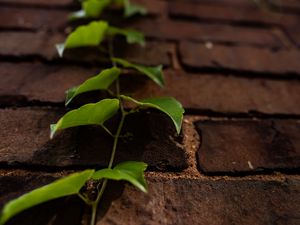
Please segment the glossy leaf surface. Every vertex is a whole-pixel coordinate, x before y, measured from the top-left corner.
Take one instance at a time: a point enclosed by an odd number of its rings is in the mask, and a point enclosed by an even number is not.
[[[112,0],[86,0],[82,3],[82,7],[85,13],[85,16],[88,17],[94,17],[92,18],[99,17],[102,13],[102,12],[105,8],[111,4]]]
[[[126,100],[132,101],[141,107],[146,108],[154,108],[163,112],[169,116],[172,120],[176,128],[177,133],[179,134],[180,132],[183,118],[184,110],[182,106],[175,98],[171,97],[165,97],[151,98],[139,101],[127,96],[122,95],[121,97]]]
[[[25,194],[18,198],[7,203],[4,207],[1,214],[0,221],[0,225],[4,224],[6,222],[15,215],[22,211],[37,205],[54,199],[79,193],[80,189],[81,189],[88,179],[90,179],[94,172],[94,170],[88,170],[81,172],[72,174],[66,177],[60,179],[52,183],[42,187],[34,190],[26,194]]]
[[[67,113],[55,124],[51,125],[51,139],[57,131],[68,128],[73,127],[84,125],[101,125],[107,120],[117,113],[119,106],[119,99],[104,99],[97,103],[93,103],[87,104],[83,106],[78,109],[73,110]]]
[[[98,90],[107,90],[112,83],[117,79],[120,74],[121,70],[116,67],[111,68],[103,70],[101,73],[85,81],[85,82],[78,86],[72,88],[67,91],[66,101],[66,105],[67,105],[71,102],[73,98],[80,94],[91,91]]]
[[[144,192],[147,192],[147,185],[144,176],[144,172],[147,168],[147,164],[141,162],[127,161],[129,162],[124,162],[117,165],[112,169],[103,169],[95,172],[92,178],[96,180],[106,178],[104,179],[119,180],[124,180],[129,182],[139,189]]]
[[[107,31],[108,25],[108,23],[104,21],[95,21],[88,24],[89,25],[84,25],[80,26],[68,36],[65,42],[65,43],[56,45],[57,50],[60,56],[62,57],[65,49],[69,49],[73,48],[84,47],[98,46],[103,40],[105,37]]]
[[[164,86],[165,83],[163,74],[162,70],[163,66],[161,65],[154,67],[149,67],[131,63],[123,59],[117,58],[112,58],[112,62],[113,61],[121,65],[126,68],[132,68],[147,76],[161,87]]]

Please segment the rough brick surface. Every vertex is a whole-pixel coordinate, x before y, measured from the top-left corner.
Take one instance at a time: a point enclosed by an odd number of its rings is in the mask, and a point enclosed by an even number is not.
[[[75,1],[71,0],[54,0],[50,2],[46,0],[0,0],[0,3],[8,3],[17,5],[19,4],[24,5],[30,5],[47,6],[64,6],[69,5]]]
[[[118,200],[113,201],[110,208],[101,220],[97,223],[98,225],[127,224],[133,225],[144,224],[161,224],[165,225],[170,224],[182,225],[197,224],[208,224],[212,225],[225,224],[242,224],[246,225],[255,224],[261,225],[272,224],[276,221],[277,224],[294,225],[299,223],[299,212],[294,210],[300,206],[299,198],[300,190],[300,185],[299,180],[288,180],[284,182],[272,181],[262,181],[258,180],[248,181],[219,180],[218,182],[187,179],[177,179],[173,180],[157,179],[149,179],[149,195],[137,194],[137,191],[132,188],[126,188]]]
[[[200,135],[201,145],[197,154],[200,169],[207,173],[220,173],[249,172],[265,170],[287,169],[286,170],[296,169],[300,167],[300,122],[292,120],[265,120],[261,121],[249,120],[244,120],[230,121],[200,121],[195,124]]]
[[[25,8],[20,12],[20,8],[2,7],[0,9],[1,18],[0,25],[1,28],[28,29],[35,29],[33,30],[42,29],[63,29],[67,23],[66,19],[68,16],[68,11],[60,11],[56,10],[56,11],[52,10],[50,11],[46,9],[39,9]]]
[[[273,224],[275,220],[277,224],[294,225],[299,223],[299,212],[295,211],[300,205],[299,199],[300,189],[300,183],[299,179],[288,179],[283,181],[277,180],[262,180],[258,179],[246,180],[218,180],[220,181],[181,178],[172,180],[158,177],[154,178],[148,177],[149,185],[149,194],[142,194],[132,187],[122,185],[114,183],[109,185],[107,192],[105,192],[100,211],[97,224],[103,224],[107,225],[116,224],[128,224],[132,225],[139,224],[209,224],[213,225],[218,224],[256,224],[260,225]],[[28,213],[18,216],[12,224],[16,224],[21,221],[25,224],[24,218],[32,218],[33,215],[45,215],[42,217],[44,224],[50,216],[58,215],[54,224],[64,224],[58,222],[62,215],[59,211],[64,212],[63,222],[66,224],[79,224],[79,219],[82,211],[79,202],[72,199],[73,203],[71,208],[74,216],[70,216],[70,210],[66,210],[70,207],[70,202],[60,200],[55,202],[42,205],[42,207],[36,207]],[[7,175],[0,178],[1,193],[9,193],[8,197],[1,199],[1,204],[9,199],[44,183],[47,183],[54,178],[50,176],[35,176],[26,173],[18,176],[11,176]],[[41,221],[35,219],[30,221],[34,225]],[[3,189],[3,184],[9,184],[10,189]]]
[[[69,130],[57,135],[54,139],[49,140],[49,125],[56,122],[62,114],[62,110],[36,109],[20,109],[16,110],[9,109],[0,111],[0,118],[2,125],[0,136],[2,141],[0,149],[1,152],[0,163],[12,165],[16,164],[27,165],[35,165],[53,167],[71,166],[72,167],[78,166],[83,167],[99,166],[103,167],[107,165],[109,161],[112,144],[113,139],[103,132],[102,128],[92,127],[81,127]],[[125,123],[124,134],[132,134],[127,138],[121,139],[119,145],[120,147],[116,156],[116,163],[121,161],[132,160],[139,160],[147,162],[152,169],[159,170],[171,169],[174,170],[180,170],[186,167],[185,155],[181,141],[182,138],[175,135],[176,131],[171,121],[164,115],[155,113],[150,115],[144,114],[133,116],[129,116]],[[164,125],[164,129],[159,128]]]
[[[182,42],[180,45],[180,54],[184,65],[190,67],[205,68],[228,69],[268,73],[300,73],[300,66],[297,60],[300,56],[300,52],[297,50],[283,50],[273,51],[269,49],[260,49],[248,47],[234,46],[228,47],[226,46],[214,45],[208,48],[205,44],[200,44],[189,42]]]
[[[211,110],[216,112],[233,113],[246,113],[253,111],[270,114],[299,114],[300,88],[297,82],[292,82],[280,80],[254,79],[222,76],[223,75],[186,74],[180,71],[169,70],[165,70],[166,81],[167,85],[162,89],[144,76],[128,74],[122,78],[121,83],[124,93],[131,95],[138,99],[159,96],[173,96],[177,99],[187,108],[199,110]],[[4,106],[16,104],[23,105],[29,102],[41,102],[58,103],[63,104],[65,97],[65,90],[80,84],[86,79],[97,74],[100,70],[97,68],[83,68],[75,66],[64,66],[58,65],[48,66],[38,63],[21,63],[17,65],[10,63],[2,63],[0,66],[1,71],[0,76],[1,81],[0,86],[0,105]],[[90,101],[95,101],[99,95],[97,92],[89,94]],[[88,101],[84,97],[80,97],[75,101],[84,103]]]

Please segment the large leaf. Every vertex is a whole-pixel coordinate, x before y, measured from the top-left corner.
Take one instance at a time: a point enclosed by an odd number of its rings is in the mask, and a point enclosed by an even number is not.
[[[150,108],[154,108],[159,110],[163,112],[169,116],[172,120],[176,128],[177,133],[179,134],[181,129],[184,111],[183,107],[182,106],[177,100],[172,97],[167,97],[151,98],[139,101],[132,98],[131,97],[122,95],[121,97],[126,100],[132,101],[133,102],[141,107]]]
[[[80,26],[68,36],[64,44],[57,44],[56,47],[60,56],[62,57],[65,49],[75,48],[82,47],[97,46],[101,43],[105,36],[107,31],[108,25],[108,23],[104,21],[95,21],[88,24],[89,25],[84,25]]]
[[[119,106],[119,99],[104,99],[97,103],[93,103],[87,104],[83,106],[78,109],[73,110],[67,113],[55,124],[51,124],[51,133],[50,137],[52,138],[57,131],[68,128],[73,127],[84,125],[101,125],[107,120],[117,113]]]
[[[136,43],[142,46],[146,45],[145,44],[145,39],[143,34],[142,33],[135,30],[129,29],[123,29],[111,26],[110,26],[107,31],[108,34],[113,36],[116,35],[121,35],[125,36],[126,40],[128,44],[134,44]]]
[[[94,172],[94,170],[87,170],[82,172],[72,174],[64,178],[62,178],[52,183],[42,187],[34,190],[26,194],[25,194],[18,198],[7,203],[4,207],[1,214],[0,221],[0,225],[2,225],[14,216],[24,210],[45,202],[62,197],[71,195],[78,194],[81,189],[88,179],[90,179]]]
[[[112,62],[113,61],[121,65],[126,68],[132,68],[147,76],[156,83],[160,86],[163,87],[165,83],[163,74],[162,70],[163,66],[161,65],[154,67],[149,67],[131,63],[123,59],[119,58],[112,58]]]
[[[78,86],[72,88],[67,91],[66,104],[67,105],[71,102],[74,97],[80,94],[91,91],[98,90],[107,90],[110,85],[117,79],[120,74],[121,70],[116,67],[115,67],[108,69],[104,70],[99,74],[85,81],[85,82]]]
[[[130,3],[130,0],[123,0],[124,2],[124,16],[127,17],[134,16],[132,15],[139,14],[143,15],[147,14],[147,10],[143,7],[139,5]]]
[[[139,189],[144,192],[147,192],[147,185],[144,177],[144,173],[143,173],[146,169],[148,165],[142,162],[127,161],[129,162],[124,162],[117,165],[112,169],[103,169],[95,172],[92,178],[96,180],[106,178],[104,179],[119,180],[124,180],[129,182],[135,186]]]

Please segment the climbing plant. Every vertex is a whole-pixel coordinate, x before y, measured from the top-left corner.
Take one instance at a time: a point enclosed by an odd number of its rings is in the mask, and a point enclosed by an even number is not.
[[[143,34],[135,30],[120,28],[111,25],[106,21],[100,20],[96,20],[84,25],[79,26],[72,32],[71,32],[63,43],[57,45],[58,54],[63,57],[65,51],[69,49],[84,47],[94,47],[98,48],[103,42],[108,44],[108,53],[112,66],[103,70],[98,74],[88,79],[78,86],[71,88],[67,91],[65,104],[67,106],[78,96],[84,93],[97,90],[107,91],[110,95],[110,98],[102,99],[95,103],[90,103],[68,112],[55,123],[51,125],[51,129],[50,138],[52,138],[59,132],[68,128],[86,125],[97,125],[110,135],[113,142],[111,154],[107,168],[96,171],[91,169],[69,175],[45,186],[34,190],[18,198],[7,203],[2,210],[0,220],[0,225],[4,224],[14,216],[24,210],[44,202],[58,198],[71,195],[76,195],[92,208],[90,224],[93,225],[96,223],[96,215],[99,203],[107,185],[108,180],[122,180],[127,181],[143,192],[147,192],[147,185],[144,175],[147,165],[143,162],[127,161],[114,166],[114,160],[125,119],[130,114],[136,113],[143,109],[152,108],[160,111],[168,116],[173,122],[177,132],[179,134],[181,127],[184,110],[179,102],[171,97],[161,97],[138,100],[120,93],[120,86],[119,77],[122,76],[122,68],[132,69],[147,77],[160,86],[163,87],[165,83],[162,69],[162,65],[152,67],[136,64],[114,56],[113,40],[116,35],[124,36],[128,44],[138,44],[144,47],[145,43]],[[122,6],[124,9],[124,16],[127,17],[137,14],[145,14],[146,10],[142,7],[137,5],[131,4],[129,0],[81,0],[82,9],[70,15],[72,19],[85,18],[98,18],[106,7]],[[91,199],[83,187],[92,179],[96,185],[97,195],[95,199]],[[104,124],[117,114],[120,114],[117,129],[113,132]],[[124,106],[125,102],[131,102],[134,106],[126,110]]]

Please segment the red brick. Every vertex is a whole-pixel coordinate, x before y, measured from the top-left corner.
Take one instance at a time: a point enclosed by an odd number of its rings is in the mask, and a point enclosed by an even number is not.
[[[54,0],[50,1],[44,0],[0,0],[0,3],[2,3],[17,4],[31,5],[46,6],[52,6],[50,7],[57,6],[66,6],[71,4],[75,1],[71,0]]]
[[[300,166],[300,121],[292,120],[231,120],[226,121],[199,121],[195,124],[201,138],[201,145],[197,153],[198,160],[200,169],[206,173],[226,173],[249,172],[256,172],[266,170],[297,170]]]
[[[2,28],[26,29],[35,29],[33,30],[42,29],[51,29],[55,30],[60,29],[64,29],[68,21],[67,20],[69,12],[60,10],[35,9],[29,8],[20,9],[20,8],[5,7],[1,7],[0,10],[1,17],[0,26]]]
[[[177,21],[153,19],[142,19],[135,21],[129,25],[132,27],[138,29],[144,32],[147,37],[152,37],[161,39],[166,40],[183,40],[206,41],[228,43],[238,43],[252,45],[275,47],[282,47],[284,42],[286,42],[286,38],[282,35],[278,34],[279,31],[275,29],[267,29],[244,27],[240,27],[223,24],[207,24],[192,22]]]
[[[206,68],[227,69],[268,73],[300,73],[300,65],[297,59],[300,58],[300,52],[297,50],[283,50],[273,51],[269,49],[264,49],[241,46],[228,46],[214,45],[209,48],[204,44],[201,44],[189,42],[181,42],[179,49],[182,61],[185,66],[196,68]]]
[[[55,44],[63,42],[66,37],[58,33],[50,34],[46,32],[32,33],[34,32],[2,32],[0,35],[0,55],[7,57],[7,56],[18,57],[34,57],[38,56],[48,60],[58,59],[58,55],[55,48]],[[141,47],[137,45],[128,45],[119,40],[119,42],[124,44],[119,44],[114,48],[117,53],[116,56],[121,56],[134,62],[141,63],[148,65],[154,65],[161,64],[170,65],[170,59],[169,55],[174,52],[175,46],[169,43],[160,43],[159,45],[154,41],[147,42],[146,47]],[[91,49],[84,50],[83,48],[71,51],[66,51],[65,53],[64,60],[93,64],[105,63],[105,64],[109,63],[106,56],[98,52]],[[85,58],[81,56],[85,54]]]
[[[158,96],[173,96],[179,100],[185,107],[200,110],[211,110],[216,112],[245,113],[252,111],[271,114],[300,114],[300,110],[298,102],[300,102],[300,87],[299,82],[278,80],[240,78],[220,75],[191,74],[187,74],[182,71],[165,70],[166,83],[166,87],[161,89],[155,84],[147,79],[143,76],[132,76],[128,74],[121,79],[121,83],[122,91],[139,99]],[[71,87],[78,85],[86,79],[100,71],[98,68],[90,68],[86,69],[74,66],[48,66],[37,63],[20,63],[16,64],[10,63],[2,63],[0,66],[1,71],[0,76],[0,105],[23,104],[28,104],[28,101],[50,102],[63,104],[65,97],[65,91]],[[81,102],[85,99],[83,95]],[[99,96],[95,93],[94,97]]]
[[[51,123],[55,123],[62,114],[62,110],[48,109],[35,109],[24,108],[20,109],[8,109],[0,110],[0,119],[2,126],[0,133],[1,142],[0,147],[0,164],[14,165],[16,163],[29,167],[33,165],[48,167],[80,166],[81,167],[107,166],[111,152],[112,143],[113,139],[105,133],[101,128],[92,126],[70,129],[57,135],[54,139],[49,140],[49,127]],[[120,140],[115,162],[130,160],[144,161],[149,164],[150,169],[161,170],[181,170],[187,167],[185,151],[181,145],[181,137],[176,137],[176,132],[174,126],[167,116],[162,114],[154,113],[149,114],[141,113],[127,117],[123,131],[131,133],[134,137]],[[108,127],[114,127],[115,122]],[[160,126],[164,126],[163,131]]]
[[[130,2],[138,4],[146,8],[148,13],[148,14],[152,14],[156,15],[165,16],[167,12],[167,2],[163,0],[150,0],[152,1],[144,0],[133,0]]]
[[[257,7],[235,7],[233,3],[228,5],[216,4],[207,4],[191,2],[180,1],[176,1],[169,4],[169,11],[170,15],[175,16],[181,16],[202,19],[207,19],[228,21],[232,21],[240,23],[242,22],[257,23],[257,22],[271,24],[282,24],[284,21],[284,19],[287,15],[282,14],[278,12],[270,11]]]
[[[298,179],[294,180],[278,181],[250,180],[231,180],[221,179],[217,181],[213,180],[187,179],[183,178],[171,179],[149,177],[149,194],[143,194],[131,187],[126,187],[121,196],[117,198],[116,194],[106,198],[103,204],[111,206],[97,224],[114,225],[128,224],[132,225],[147,224],[153,225],[158,224],[166,225],[169,224],[183,225],[198,224],[206,224],[213,225],[222,224],[226,225],[233,224],[242,224],[247,225],[254,224],[261,225],[274,224],[274,220],[279,225],[292,225],[299,224],[299,214],[298,209],[300,205],[299,199],[300,189],[300,184]]]
[[[43,32],[36,33],[28,32],[0,32],[0,55],[5,56],[25,57],[28,56],[36,56],[38,55],[43,57],[48,60],[52,59],[56,57],[57,59],[57,52],[56,54],[55,44],[60,42],[64,40],[62,35],[57,35],[51,36],[47,33]]]

